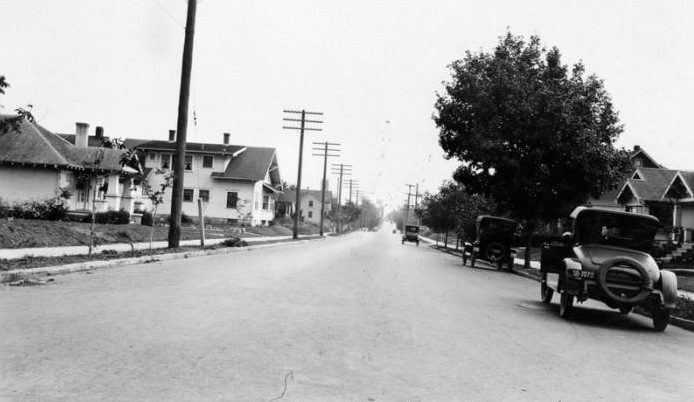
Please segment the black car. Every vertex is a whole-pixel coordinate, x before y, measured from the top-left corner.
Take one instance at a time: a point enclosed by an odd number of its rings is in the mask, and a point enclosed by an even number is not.
[[[487,215],[482,215],[477,217],[476,224],[476,240],[472,243],[465,243],[463,250],[463,265],[467,264],[468,255],[473,268],[477,259],[485,260],[495,265],[500,270],[505,264],[509,270],[513,268],[513,261],[515,253],[513,246],[515,238],[519,225],[516,221],[505,218]]]
[[[415,225],[405,225],[405,226],[402,238],[402,243],[403,245],[406,241],[409,242],[415,242],[418,247],[419,243],[419,226]]]
[[[574,300],[582,302],[588,299],[598,300],[626,315],[635,306],[642,306],[651,312],[654,329],[661,332],[668,326],[670,310],[675,307],[677,296],[677,279],[674,273],[660,270],[656,262],[649,253],[653,245],[655,235],[660,226],[658,219],[653,216],[598,208],[577,207],[573,212],[573,232],[565,234],[563,243],[543,245],[541,260],[541,300],[549,304],[555,291],[560,294],[560,316],[566,318],[572,313]]]

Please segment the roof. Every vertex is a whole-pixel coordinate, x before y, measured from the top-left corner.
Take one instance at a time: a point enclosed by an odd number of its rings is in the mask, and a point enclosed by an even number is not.
[[[650,168],[661,168],[665,169],[665,166],[664,166],[659,163],[654,159],[643,149],[639,146],[635,146],[633,150],[631,151],[629,156],[630,160],[633,160],[636,156],[641,155],[646,158],[649,163],[650,161],[650,166],[645,166],[643,167]]]
[[[674,178],[678,174],[677,170],[650,168],[638,168],[631,177],[626,182],[618,194],[617,199],[621,198],[627,189],[631,191],[634,197],[642,201],[660,201]]]
[[[272,185],[281,185],[281,181],[276,158],[276,152],[274,148],[230,146],[227,147],[236,147],[237,152],[227,165],[224,172],[213,172],[211,176],[218,179],[229,179],[259,181],[264,180],[269,172]]]
[[[570,215],[571,219],[577,219],[581,215],[588,215],[592,214],[596,215],[600,214],[609,215],[615,215],[632,217],[641,219],[648,220],[655,222],[660,222],[657,218],[651,215],[622,211],[618,211],[611,209],[595,207],[591,207],[579,206],[574,209]]]
[[[186,142],[186,152],[190,152],[214,154],[232,154],[244,148],[244,146],[236,145],[214,144],[204,143]],[[170,151],[172,152],[176,151],[176,142],[159,140],[126,139],[124,146],[131,148],[135,147],[144,150]]]
[[[124,151],[102,148],[78,148],[60,136],[55,134],[38,124],[24,121],[20,125],[18,131],[12,130],[4,134],[0,134],[0,163],[11,163],[40,166],[49,166],[80,170],[89,168],[96,158],[98,152],[103,152],[103,158],[99,166],[99,170],[106,170],[121,171],[120,158]],[[6,117],[0,115],[0,119]]]
[[[111,138],[107,137],[100,138],[96,136],[87,136],[88,140],[87,147],[99,147],[103,145],[103,140],[108,140]],[[75,144],[75,140],[76,134],[60,134],[56,134],[73,145]]]
[[[282,201],[294,203],[296,200],[296,190],[285,190],[283,194],[278,197],[278,201]],[[305,196],[310,195],[320,201],[322,190],[318,190],[302,189],[301,192],[301,197]],[[332,192],[326,190],[326,203],[330,203],[332,198]]]

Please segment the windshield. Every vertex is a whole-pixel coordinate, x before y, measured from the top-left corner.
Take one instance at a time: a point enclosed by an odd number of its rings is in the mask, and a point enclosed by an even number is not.
[[[480,233],[494,233],[503,236],[512,236],[515,232],[517,225],[516,223],[503,220],[485,219],[480,222]]]
[[[411,226],[407,225],[405,230],[408,232],[417,233],[419,229],[419,227],[417,226]]]
[[[648,252],[652,246],[654,237],[659,226],[658,222],[646,217],[633,216],[617,214],[601,213],[590,213],[588,214],[582,214],[577,218],[575,230],[576,236],[576,241],[580,244],[600,244],[639,250],[641,251]]]

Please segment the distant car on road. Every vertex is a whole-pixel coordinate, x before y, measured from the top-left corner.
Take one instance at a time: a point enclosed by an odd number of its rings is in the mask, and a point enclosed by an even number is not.
[[[649,253],[656,233],[660,225],[658,219],[652,216],[597,208],[578,207],[572,212],[573,232],[565,234],[563,244],[543,245],[541,257],[541,300],[549,304],[555,291],[560,294],[560,317],[570,317],[575,299],[582,302],[588,299],[600,300],[612,308],[619,309],[621,313],[628,314],[634,306],[643,306],[651,312],[654,329],[661,332],[667,327],[671,309],[675,307],[677,296],[677,279],[674,273],[660,270],[656,262]]]
[[[402,243],[403,245],[406,241],[409,242],[415,242],[418,247],[420,239],[418,235],[419,231],[419,226],[415,225],[405,225],[403,234],[402,239]]]
[[[513,246],[515,235],[520,225],[515,221],[510,219],[487,215],[479,215],[476,220],[476,240],[472,243],[465,243],[463,250],[463,265],[467,264],[469,255],[471,267],[474,267],[477,259],[485,260],[493,264],[500,270],[505,264],[510,271],[512,269],[515,250]]]

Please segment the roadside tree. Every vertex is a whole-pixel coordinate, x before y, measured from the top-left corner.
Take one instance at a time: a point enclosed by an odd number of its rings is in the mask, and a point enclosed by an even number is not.
[[[627,151],[615,149],[614,142],[622,131],[617,114],[601,80],[594,75],[586,76],[584,66],[580,62],[570,67],[562,64],[559,50],[542,48],[539,37],[533,36],[527,41],[509,32],[501,38],[493,52],[467,53],[464,58],[451,63],[452,80],[445,84],[445,94],[438,96],[433,119],[440,130],[439,141],[448,158],[458,158],[462,163],[454,173],[454,178],[466,187],[470,193],[488,195],[525,224],[528,246],[538,221],[553,220],[565,215],[575,206],[614,187],[628,165]]]

